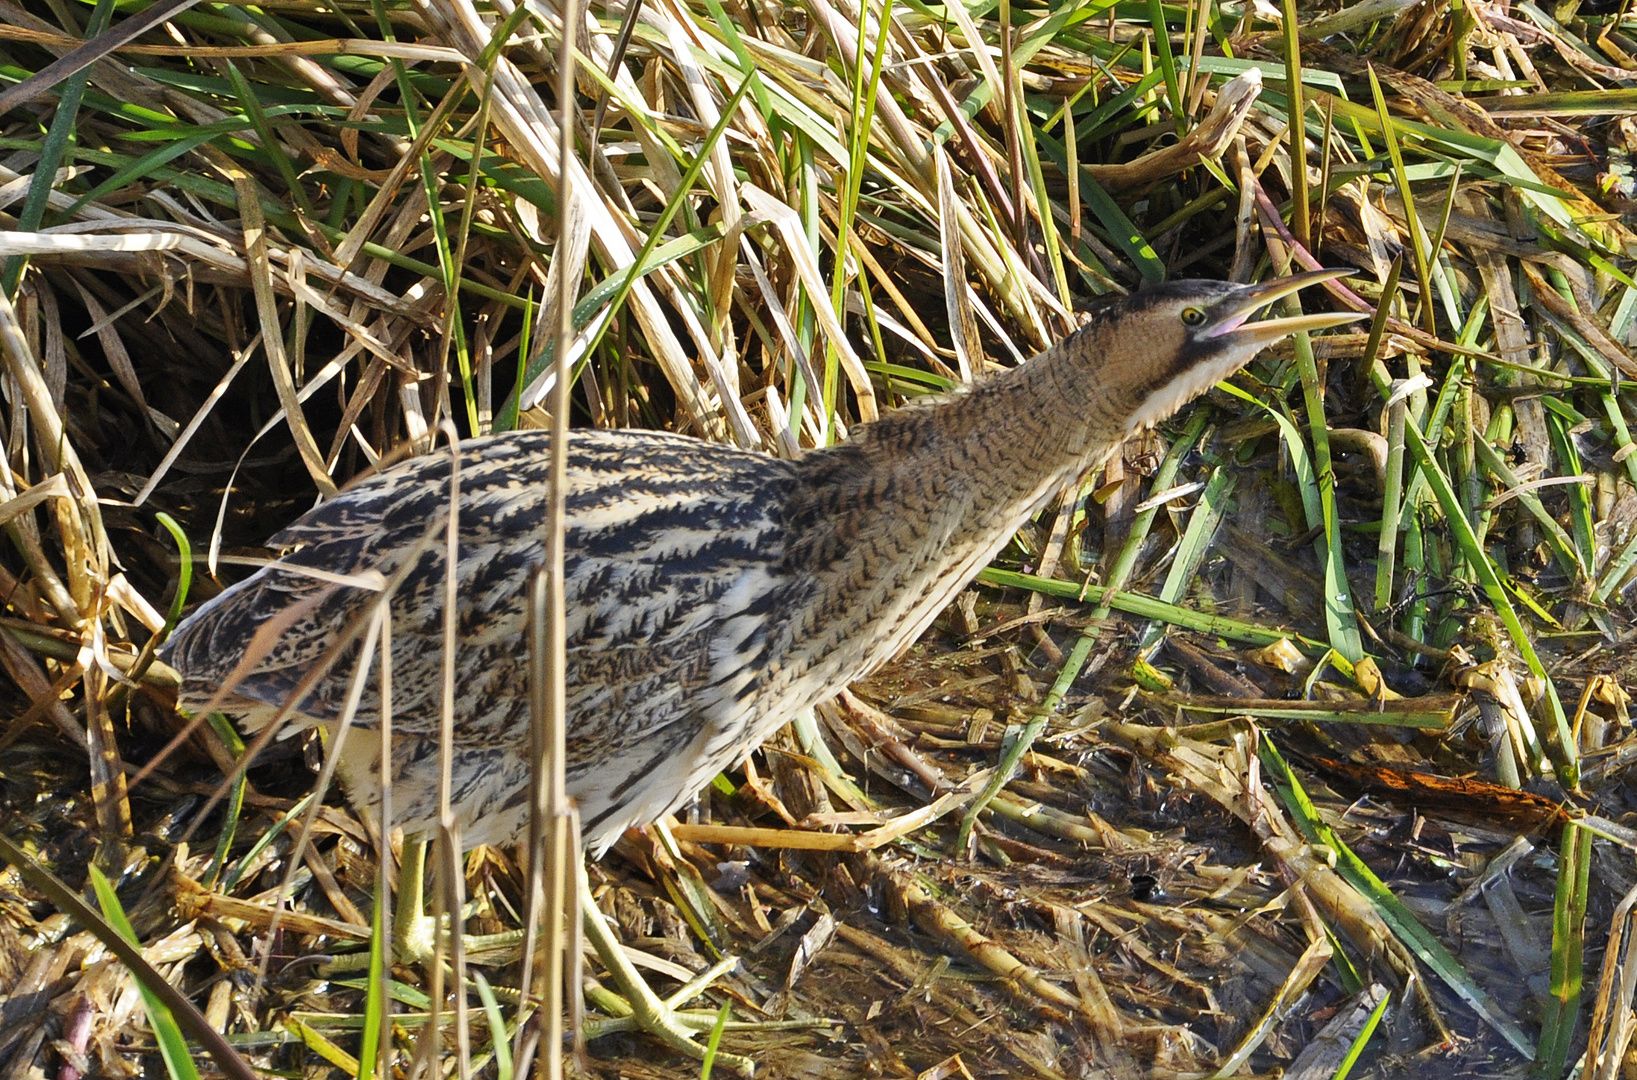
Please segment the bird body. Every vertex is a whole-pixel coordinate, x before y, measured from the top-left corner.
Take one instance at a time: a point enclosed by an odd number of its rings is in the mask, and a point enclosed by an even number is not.
[[[1140,430],[1236,370],[1267,343],[1295,329],[1334,325],[1339,316],[1247,323],[1255,309],[1330,272],[1259,288],[1204,282],[1179,282],[1105,306],[1081,330],[1025,364],[934,402],[910,405],[856,431],[852,441],[786,461],[671,434],[588,430],[569,436],[566,554],[567,792],[578,801],[587,846],[600,852],[623,831],[673,810],[781,723],[884,662],[913,640],[1044,502]],[[343,715],[362,635],[338,647],[343,627],[360,625],[383,590],[390,594],[392,771],[395,820],[408,831],[429,829],[437,819],[448,512],[458,506],[456,702],[452,800],[467,844],[511,841],[525,829],[530,784],[525,583],[543,559],[550,435],[523,431],[463,441],[454,485],[449,452],[432,452],[369,477],[301,518],[269,542],[288,553],[206,604],[177,628],[163,655],[184,674],[182,704],[198,707],[224,686],[247,728],[259,727],[295,698],[295,722],[336,728]],[[353,735],[338,767],[355,803],[380,801],[379,739]],[[380,680],[372,673],[363,688],[354,723],[372,728],[381,717]]]

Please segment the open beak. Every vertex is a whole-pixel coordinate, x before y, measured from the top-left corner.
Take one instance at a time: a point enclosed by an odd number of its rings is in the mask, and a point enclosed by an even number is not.
[[[1252,316],[1271,303],[1311,285],[1348,276],[1355,271],[1326,269],[1296,274],[1247,287],[1241,295],[1211,313],[1215,324],[1204,332],[1206,337],[1223,337],[1231,335],[1236,342],[1263,345],[1274,342],[1298,331],[1315,331],[1367,318],[1367,313],[1319,313],[1250,322]]]

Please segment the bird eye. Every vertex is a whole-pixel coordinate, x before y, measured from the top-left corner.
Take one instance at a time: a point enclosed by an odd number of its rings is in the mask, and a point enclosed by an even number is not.
[[[1197,327],[1201,325],[1205,322],[1207,317],[1205,312],[1201,309],[1195,307],[1185,308],[1181,315],[1181,319],[1186,326],[1193,327]]]

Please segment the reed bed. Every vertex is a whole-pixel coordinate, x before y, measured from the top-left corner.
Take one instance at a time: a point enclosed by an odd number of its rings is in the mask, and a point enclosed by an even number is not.
[[[1250,278],[1327,265],[1358,269],[1319,302],[1372,314],[1362,329],[1276,349],[1043,513],[911,652],[717,780],[685,820],[624,840],[592,873],[603,905],[668,986],[727,953],[743,958],[699,1007],[733,1017],[722,1043],[780,1077],[1621,1076],[1633,1044],[1631,687],[1637,462],[1632,442],[1637,21],[1623,4],[1079,2],[931,6],[918,0],[647,0],[572,16],[574,101],[556,99],[560,9],[508,1],[165,3],[136,15],[114,4],[0,3],[0,422],[8,463],[0,482],[0,1077],[514,1075],[516,1031],[534,1016],[515,962],[473,967],[435,1004],[426,971],[395,968],[385,1000],[361,978],[319,980],[304,958],[368,940],[381,846],[336,793],[315,791],[318,742],[281,740],[240,771],[244,740],[220,718],[189,729],[151,647],[183,610],[266,557],[263,540],[352,477],[441,437],[549,424],[559,275],[573,301],[571,423],[671,429],[785,456],[832,443],[885,411],[1022,361],[1071,330],[1084,303],[1173,276]],[[469,930],[515,928],[527,890],[514,853],[479,849],[464,860]],[[701,1075],[604,1019],[577,1070],[636,1078]],[[559,163],[564,105],[574,121],[569,171]]]

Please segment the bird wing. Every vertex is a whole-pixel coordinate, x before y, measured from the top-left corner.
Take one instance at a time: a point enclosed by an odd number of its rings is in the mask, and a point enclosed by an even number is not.
[[[565,575],[570,723],[571,759],[604,745],[629,746],[685,718],[708,722],[724,701],[745,695],[746,664],[759,644],[760,613],[776,603],[785,583],[782,511],[795,475],[789,463],[684,437],[646,432],[581,432],[570,441]],[[396,729],[410,735],[436,733],[441,707],[450,457],[436,452],[393,467],[314,509],[270,541],[289,553],[202,607],[176,630],[164,653],[184,675],[183,704],[199,707],[228,682],[236,705],[260,706],[267,716],[306,689],[298,713],[310,722],[331,722],[342,716],[366,625],[381,596],[391,594],[392,714]],[[456,711],[464,746],[516,743],[519,717],[528,716],[526,583],[542,562],[550,439],[546,433],[518,433],[463,442],[458,473],[460,542],[456,579]],[[362,688],[356,716],[365,724],[380,716],[379,681],[372,673]]]

